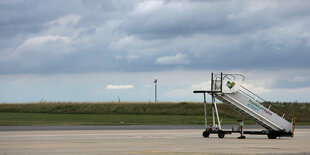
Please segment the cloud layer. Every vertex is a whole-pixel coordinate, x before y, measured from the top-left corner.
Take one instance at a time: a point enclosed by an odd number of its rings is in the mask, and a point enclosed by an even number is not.
[[[133,85],[109,85],[105,88],[109,90],[123,89],[130,89],[134,88]]]
[[[186,70],[209,69],[272,69],[301,68],[310,69],[310,35],[309,30],[310,24],[309,1],[180,1],[145,1],[123,2],[109,1],[101,2],[69,1],[18,1],[1,1],[0,6],[0,32],[0,74],[27,73],[75,73],[109,71],[152,71],[167,70],[181,67]]]
[[[165,76],[168,81],[162,91],[167,100],[179,100],[194,89],[206,87],[208,83],[207,77],[211,71],[244,73],[250,80],[247,86],[256,89],[263,93],[277,91],[285,94],[284,90],[299,94],[310,88],[309,82],[310,78],[310,1],[306,0],[258,1],[225,1],[179,1],[175,0],[117,1],[110,0],[100,1],[70,0],[1,0],[0,5],[0,81],[11,82],[0,90],[4,94],[1,98],[8,98],[10,92],[14,93],[13,88],[19,89],[18,85],[26,87],[33,87],[22,82],[24,78],[19,76],[32,77],[39,80],[43,76],[52,76],[57,75],[65,77],[66,81],[76,81],[69,87],[75,87],[83,88],[83,84],[94,78],[96,82],[104,81],[104,85],[98,88],[93,84],[94,94],[88,94],[88,99],[94,95],[101,96],[102,87],[107,95],[120,89],[130,89],[134,99],[139,98],[136,94],[143,94],[143,85],[149,85],[146,81],[152,81],[155,76],[159,77],[159,82],[163,82],[159,75]],[[111,74],[115,75],[100,80],[95,77],[82,78],[87,74]],[[47,82],[56,83],[63,78],[55,78]],[[111,85],[111,83],[125,83],[132,85]],[[58,89],[70,90],[66,84]],[[15,82],[10,81],[6,77],[17,78]],[[34,81],[27,79],[30,84],[37,85]],[[132,76],[132,81],[127,81],[127,76]],[[306,95],[301,95],[302,100],[307,100]],[[74,96],[79,96],[85,92],[79,92]],[[39,87],[33,94],[40,92]],[[123,73],[122,77],[118,77],[119,73]],[[61,93],[58,97],[62,99]]]
[[[158,57],[155,61],[155,63],[158,64],[162,64],[166,65],[173,64],[189,64],[190,62],[191,61],[187,60],[187,55],[179,53],[178,53],[175,55],[170,56]]]

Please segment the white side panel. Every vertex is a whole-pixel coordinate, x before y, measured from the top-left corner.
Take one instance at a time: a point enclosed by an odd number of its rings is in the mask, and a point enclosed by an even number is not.
[[[224,93],[220,95],[218,93],[217,97],[221,100],[224,100],[238,109],[254,118],[253,120],[254,120],[261,124],[265,127],[269,129],[278,130],[284,130],[288,132],[292,131],[292,124],[287,121],[286,120],[270,110],[244,94],[239,91],[237,91],[233,93]]]

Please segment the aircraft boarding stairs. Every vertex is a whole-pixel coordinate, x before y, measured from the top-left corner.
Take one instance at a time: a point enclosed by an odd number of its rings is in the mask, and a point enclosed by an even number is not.
[[[242,74],[213,74],[212,72],[211,79],[211,91],[194,91],[194,93],[204,93],[204,98],[206,92],[212,96],[212,103],[213,123],[215,123],[214,114],[214,109],[217,117],[218,124],[218,128],[216,124],[212,124],[211,128],[208,129],[207,125],[206,110],[206,105],[205,108],[205,117],[206,131],[203,133],[204,137],[209,137],[209,134],[214,133],[218,134],[219,138],[223,138],[225,134],[230,134],[236,132],[241,134],[241,138],[245,138],[244,134],[254,134],[267,135],[269,139],[274,139],[278,137],[288,136],[293,137],[294,133],[295,117],[291,123],[289,122],[282,117],[273,112],[268,108],[264,107],[261,103],[266,101],[260,97],[252,92],[241,85],[245,78]],[[267,129],[259,132],[255,131],[243,131],[242,127],[241,125],[241,130],[235,131],[222,131],[220,123],[215,98],[230,106],[236,110],[248,116],[252,120]]]

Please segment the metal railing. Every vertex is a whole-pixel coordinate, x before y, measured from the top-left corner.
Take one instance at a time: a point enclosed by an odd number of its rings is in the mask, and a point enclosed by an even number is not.
[[[260,103],[265,102],[267,101],[256,94],[244,87],[240,85],[239,91],[241,92],[245,95],[256,101]]]

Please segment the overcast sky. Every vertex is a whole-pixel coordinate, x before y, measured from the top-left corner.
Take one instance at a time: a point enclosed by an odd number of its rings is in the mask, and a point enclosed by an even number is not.
[[[154,101],[154,77],[158,78],[159,101],[202,101],[202,96],[191,92],[197,89],[207,89],[211,72],[238,73],[245,75],[246,79],[244,85],[267,100],[276,101],[295,101],[310,102],[310,0],[252,1],[225,1],[219,0],[201,1],[197,0],[187,1],[134,1],[120,0],[108,1],[58,0],[0,0],[0,102],[39,102],[42,98],[46,101],[117,101],[119,96],[122,101]]]

